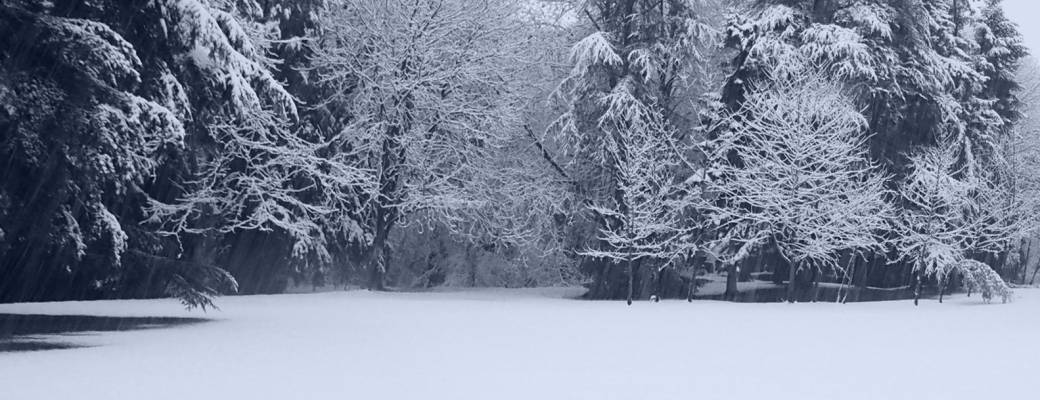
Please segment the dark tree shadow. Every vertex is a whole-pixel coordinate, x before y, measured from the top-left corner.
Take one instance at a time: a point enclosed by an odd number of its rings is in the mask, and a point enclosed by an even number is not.
[[[913,290],[909,288],[897,288],[893,289],[844,287],[840,291],[847,294],[854,293],[847,298],[848,302],[872,302],[910,300],[914,297]],[[786,301],[787,294],[785,286],[749,289],[740,291],[728,301],[746,303],[770,303]],[[823,302],[835,302],[839,297],[839,287],[829,285],[817,287],[816,301]],[[694,299],[701,300],[716,300],[723,301],[727,300],[724,294],[711,294],[713,295],[695,296]],[[932,288],[924,288],[921,298],[925,299],[938,298],[938,292]],[[800,294],[799,302],[812,301],[813,295],[810,288]]]
[[[158,329],[197,324],[212,321],[204,318],[166,317],[120,317],[77,315],[4,314],[0,312],[0,353],[65,349],[82,347],[86,346],[54,337],[94,332],[126,331],[148,329]]]

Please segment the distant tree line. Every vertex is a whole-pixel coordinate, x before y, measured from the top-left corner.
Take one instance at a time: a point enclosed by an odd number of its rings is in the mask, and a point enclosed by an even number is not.
[[[1037,132],[1022,112],[1034,103],[1021,37],[996,0],[590,0],[586,1],[340,0],[12,0],[0,6],[0,302],[171,296],[204,308],[220,293],[278,293],[291,286],[358,286],[380,291],[390,287],[587,285],[590,298],[635,299],[693,296],[703,273],[726,271],[728,298],[752,275],[784,284],[786,301],[813,300],[820,283],[936,290],[940,295],[955,286],[1007,301],[1011,283],[1028,283],[1038,203]]]

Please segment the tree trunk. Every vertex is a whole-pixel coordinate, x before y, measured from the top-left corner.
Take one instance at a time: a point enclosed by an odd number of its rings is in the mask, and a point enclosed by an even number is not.
[[[1028,273],[1029,262],[1031,254],[1031,241],[1027,239],[1023,239],[1020,243],[1020,262],[1022,271],[1020,281],[1020,283],[1025,284]]]
[[[1009,255],[1009,251],[1005,250],[1000,252],[999,255],[995,254],[993,256],[998,271],[1002,272],[1001,276],[1007,276],[1009,283],[1013,281],[1011,273],[1008,269],[1007,260]],[[1017,273],[1013,274],[1017,276]]]
[[[819,279],[819,275],[820,273],[817,267],[812,268],[810,286],[811,284],[811,299],[810,301],[814,303],[818,301],[819,291],[818,287]]]
[[[467,264],[468,270],[467,283],[469,287],[477,287],[477,272],[478,267],[477,265],[476,258],[473,253],[474,246],[472,242],[468,242],[466,248],[466,252],[465,256]]]
[[[399,190],[401,175],[400,167],[405,163],[405,148],[400,142],[400,136],[409,129],[407,121],[411,118],[405,116],[405,126],[393,124],[388,127],[381,144],[381,152],[379,168],[379,200],[373,203],[373,208],[372,222],[375,230],[369,253],[365,259],[368,265],[368,290],[385,291],[384,280],[387,269],[386,250],[387,242],[391,229],[395,226],[399,216],[399,210],[395,205],[402,199]],[[411,96],[404,96],[401,102],[406,110],[411,110],[413,106]]]
[[[918,272],[914,272],[914,281],[915,279],[914,288],[914,304],[916,307],[919,303],[919,299],[921,294],[922,280],[921,274],[918,270]]]
[[[650,299],[656,292],[658,281],[660,277],[658,268],[651,266],[647,268],[643,268],[643,260],[634,260],[636,275],[635,279],[636,285],[634,290],[633,299]]]
[[[784,281],[783,276],[783,272],[782,267],[784,264],[780,262],[773,262],[772,276],[771,277],[772,283],[778,286],[783,284]],[[787,267],[790,268],[790,266],[788,263]]]
[[[948,276],[944,276],[943,279],[940,280],[939,285],[939,304],[943,303],[943,301],[947,285],[947,284],[949,280]]]
[[[725,300],[732,301],[737,298],[738,282],[739,275],[737,263],[729,263],[727,266],[727,272],[726,287],[724,297]]]
[[[798,269],[798,265],[792,262],[789,262],[789,277],[787,286],[786,290],[787,294],[787,302],[791,303],[795,303],[795,295],[796,291],[795,289],[796,277]]]
[[[698,268],[696,263],[692,268],[688,291],[687,292],[687,301],[692,302],[694,297],[696,293],[697,282]]]
[[[371,244],[364,258],[364,264],[368,270],[368,274],[366,286],[368,290],[381,291],[385,291],[385,278],[387,267],[386,252],[388,233],[394,221],[381,216],[397,215],[393,214],[388,215],[380,212],[376,220],[375,234]]]
[[[615,292],[612,286],[609,285],[608,281],[614,265],[614,262],[610,261],[596,260],[591,261],[602,265],[599,269],[598,279],[594,284],[595,291],[592,294],[593,298],[598,299],[603,299],[613,297]],[[612,293],[608,296],[606,293]]]
[[[367,261],[368,272],[367,289],[375,291],[385,291],[384,280],[386,268],[384,257],[384,252],[383,245],[381,244],[372,249]]]
[[[847,303],[850,296],[853,297],[853,301],[858,301],[860,292],[864,290],[866,278],[867,277],[866,272],[869,264],[863,256],[854,253],[851,257],[854,257],[852,276],[850,284],[850,292],[842,299],[842,303]]]
[[[869,286],[870,278],[872,272],[878,265],[884,256],[885,255],[874,253],[868,262],[866,259],[862,260],[859,268],[863,271],[858,271],[859,279],[856,285],[858,290],[854,301],[859,301],[862,292],[866,291]]]
[[[790,263],[780,254],[778,249],[776,254],[771,256],[771,261],[773,265],[772,272],[772,281],[775,285],[779,286],[783,283],[782,268],[785,264],[790,269]],[[765,253],[765,247],[761,250]]]
[[[635,270],[635,266],[633,260],[628,260],[627,262],[628,272],[627,270],[628,276],[627,301],[627,305],[631,305],[633,301],[634,282]]]
[[[655,266],[652,270],[652,278],[653,280],[651,288],[651,297],[655,302],[659,302],[662,295],[662,275],[664,271],[660,268]]]

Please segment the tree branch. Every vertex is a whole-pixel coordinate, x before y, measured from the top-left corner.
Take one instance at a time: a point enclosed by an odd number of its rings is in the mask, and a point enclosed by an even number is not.
[[[577,184],[557,162],[541,142],[528,125],[525,124],[523,127],[535,145],[541,153],[542,156],[553,169],[556,172],[562,177],[572,183]]]

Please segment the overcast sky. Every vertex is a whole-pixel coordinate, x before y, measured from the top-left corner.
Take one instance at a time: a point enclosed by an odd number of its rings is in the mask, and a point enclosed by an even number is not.
[[[1018,24],[1021,32],[1024,37],[1025,43],[1029,48],[1034,57],[1040,56],[1040,0],[1003,0],[1004,6],[1007,15]]]

